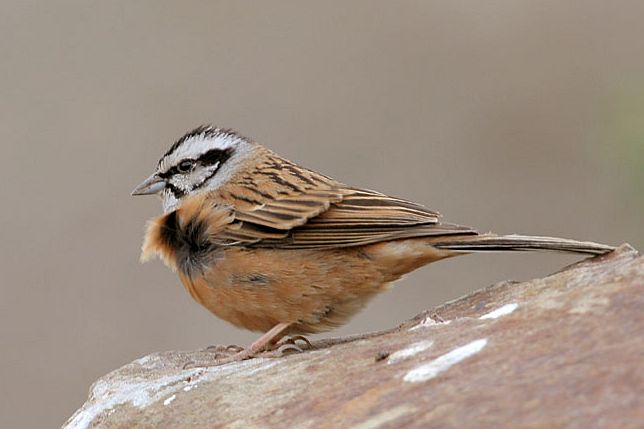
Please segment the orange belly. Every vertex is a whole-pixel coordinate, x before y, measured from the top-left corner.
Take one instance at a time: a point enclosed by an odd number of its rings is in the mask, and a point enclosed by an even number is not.
[[[184,285],[193,298],[219,317],[235,325],[249,330],[266,332],[278,323],[292,323],[289,334],[302,334],[326,331],[346,323],[348,319],[365,306],[370,299],[402,275],[432,261],[449,255],[433,250],[424,240],[409,239],[401,242],[388,242],[353,248],[325,250],[283,250],[234,248],[226,249],[223,254],[204,275],[191,278],[180,272],[180,277]]]

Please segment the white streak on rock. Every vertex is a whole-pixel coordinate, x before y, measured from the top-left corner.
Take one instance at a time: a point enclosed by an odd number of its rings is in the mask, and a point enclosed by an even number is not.
[[[399,418],[412,413],[415,412],[415,408],[408,405],[401,405],[392,409],[384,411],[362,422],[356,426],[353,426],[354,429],[376,429],[388,425],[388,427],[395,427],[399,425],[389,425]]]
[[[261,366],[255,367],[257,368],[250,369],[242,373],[245,374],[243,375],[250,376],[255,374],[258,372],[263,371],[274,366],[278,364],[280,362],[277,360],[273,360],[273,361]]]
[[[390,355],[388,359],[389,364],[395,363],[407,358],[411,357],[419,353],[428,349],[432,346],[433,342],[434,341],[428,340],[417,342],[404,349],[395,352]]]
[[[168,406],[170,403],[176,399],[176,394],[173,394],[173,395],[164,400],[163,404],[164,406]]]
[[[425,328],[438,325],[445,325],[450,323],[450,321],[449,320],[442,322],[438,322],[430,317],[426,317],[426,318],[416,325],[410,328],[409,331],[413,331],[421,328]]]
[[[183,389],[184,392],[187,392],[197,387],[198,387],[199,384],[197,383],[195,384],[193,384],[185,386]]]
[[[133,361],[133,363],[140,364],[138,365],[144,366],[146,365],[154,359],[152,356],[153,355],[147,355]]]
[[[435,377],[439,374],[447,370],[457,363],[479,352],[485,347],[488,341],[487,339],[479,339],[451,351],[435,359],[428,363],[418,366],[407,373],[404,377],[404,381],[409,382],[423,382],[431,379]]]
[[[142,409],[158,401],[162,398],[176,393],[189,387],[183,383],[187,380],[202,381],[215,380],[224,377],[231,372],[240,372],[248,371],[253,374],[258,371],[275,365],[275,362],[266,362],[268,359],[255,359],[219,366],[185,370],[169,375],[152,378],[139,376],[125,377],[109,374],[98,380],[91,388],[89,400],[64,424],[63,429],[87,429],[97,417],[112,410],[121,405],[128,403],[135,407]],[[149,363],[147,359],[141,358],[132,363],[136,364]]]
[[[517,303],[511,303],[503,306],[484,315],[478,318],[482,320],[487,319],[495,319],[504,316],[508,315],[514,312],[519,306]]]

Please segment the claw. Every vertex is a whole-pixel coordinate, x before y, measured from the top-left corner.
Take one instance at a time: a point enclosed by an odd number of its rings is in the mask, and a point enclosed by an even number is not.
[[[218,345],[210,346],[205,349],[208,352],[214,352],[214,360],[210,363],[199,364],[193,361],[190,361],[183,365],[183,369],[192,368],[205,368],[250,359],[257,356],[264,357],[280,357],[294,352],[301,353],[306,349],[311,349],[315,348],[306,337],[299,335],[286,338],[282,338],[284,334],[290,325],[289,323],[279,323],[252,344],[249,348],[245,348],[235,345]],[[299,342],[303,343],[302,347],[296,343]]]
[[[286,343],[281,345],[276,349],[272,351],[266,352],[270,357],[279,357],[284,356],[291,353],[302,353],[303,349],[294,344]]]
[[[296,347],[301,352],[305,349],[300,347],[297,344],[298,341],[303,342],[306,349],[313,349],[315,348],[309,340],[305,337],[301,335],[296,335],[294,336],[287,337],[281,340],[277,345],[279,347],[286,345],[291,345]]]
[[[244,350],[244,348],[240,346],[236,345],[212,345],[214,346],[210,346],[206,347],[206,351],[218,353],[238,353]]]
[[[307,347],[308,348],[313,349],[315,348],[311,342],[305,337],[301,335],[297,335],[290,338],[295,342],[300,341],[304,343]]]
[[[210,362],[204,363],[197,363],[194,361],[189,361],[183,365],[183,369],[203,368],[207,368],[226,364],[234,362],[239,362],[245,360],[250,359],[256,356],[256,354],[250,350],[246,349],[240,348],[242,350],[220,357],[219,352],[215,352],[215,359]]]

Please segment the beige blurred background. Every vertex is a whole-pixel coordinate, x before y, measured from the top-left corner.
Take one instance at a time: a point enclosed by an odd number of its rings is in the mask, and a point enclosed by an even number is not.
[[[0,353],[0,428],[57,427],[85,400],[90,383],[103,374],[149,352],[200,348],[217,343],[248,344],[256,335],[232,328],[193,303],[172,273],[159,262],[139,265],[138,256],[145,221],[161,211],[156,198],[130,198],[129,191],[151,172],[162,153],[183,131],[207,122],[238,129],[291,159],[350,183],[418,201],[441,211],[448,220],[488,230],[562,236],[643,247],[644,165],[644,4],[640,1],[420,1],[382,2],[48,1],[4,0],[0,5],[1,244]],[[578,259],[564,255],[478,255],[442,262],[408,276],[335,335],[389,328],[432,306],[500,280],[541,277]]]

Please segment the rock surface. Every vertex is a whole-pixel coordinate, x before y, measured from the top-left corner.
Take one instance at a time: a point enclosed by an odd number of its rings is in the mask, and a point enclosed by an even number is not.
[[[186,363],[200,364],[212,362],[212,354],[204,351],[156,353],[139,359],[99,379],[91,388],[89,400],[70,418],[63,428],[238,428],[271,427],[322,428],[352,427],[356,428],[441,427],[468,428],[497,427],[636,428],[644,425],[644,258],[626,244],[608,255],[584,261],[548,277],[522,283],[506,282],[491,286],[425,313],[391,331],[362,338],[315,342],[316,349],[279,358],[262,358],[207,368],[184,368]]]

